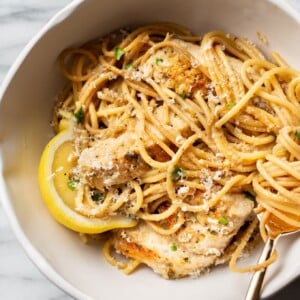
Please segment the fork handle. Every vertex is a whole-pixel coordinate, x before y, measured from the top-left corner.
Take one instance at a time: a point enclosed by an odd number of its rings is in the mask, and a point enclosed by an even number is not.
[[[260,296],[264,278],[266,271],[266,267],[262,270],[254,273],[254,274],[249,285],[245,300],[256,300],[260,299]],[[266,242],[260,257],[257,263],[261,263],[267,260],[271,255],[274,249],[275,245],[276,239],[275,240],[268,238]]]

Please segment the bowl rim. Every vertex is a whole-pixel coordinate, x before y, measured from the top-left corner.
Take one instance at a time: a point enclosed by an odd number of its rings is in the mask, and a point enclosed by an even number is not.
[[[44,276],[64,292],[77,299],[88,300],[94,300],[85,294],[65,279],[51,266],[46,259],[31,243],[29,239],[25,234],[19,223],[10,200],[6,187],[5,180],[3,174],[3,160],[1,154],[1,146],[0,149],[0,201],[9,224],[17,240],[30,260]],[[0,86],[0,110],[1,108],[1,102],[6,90],[9,86],[19,68],[28,55],[38,42],[51,28],[65,20],[73,11],[78,9],[84,2],[84,0],[73,0],[61,9],[48,20],[45,24],[30,40],[19,54],[10,68],[3,80]],[[300,24],[300,11],[297,10],[284,0],[263,0],[273,4],[283,11]],[[289,277],[271,294],[275,293],[294,280],[296,277]]]
[[[0,200],[5,214],[6,214],[8,222],[18,242],[29,259],[46,278],[60,289],[69,295],[77,299],[88,300],[94,300],[82,292],[61,276],[51,265],[46,259],[32,244],[24,232],[17,218],[6,188],[5,180],[3,174],[3,161],[1,153],[1,146],[0,149]],[[38,42],[51,28],[65,20],[73,11],[77,9],[83,4],[84,0],[74,0],[66,5],[50,18],[45,24],[30,40],[21,51],[7,73],[0,87],[0,110],[1,108],[1,102],[5,94],[6,89],[8,88],[16,73],[19,68],[28,55]]]

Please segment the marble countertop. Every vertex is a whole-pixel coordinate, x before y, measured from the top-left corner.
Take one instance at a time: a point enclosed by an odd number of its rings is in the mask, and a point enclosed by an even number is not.
[[[6,217],[0,203],[0,299],[5,300],[27,299],[30,300],[68,300],[72,298],[59,289],[46,279],[37,269],[27,257],[11,231]],[[11,65],[24,46],[53,15],[64,6],[71,2],[71,0],[0,0],[0,34],[1,38],[0,47],[0,83],[1,83]],[[275,300],[290,300],[299,299],[300,291],[300,278],[270,299]],[[292,5],[300,10],[300,0],[288,0]]]

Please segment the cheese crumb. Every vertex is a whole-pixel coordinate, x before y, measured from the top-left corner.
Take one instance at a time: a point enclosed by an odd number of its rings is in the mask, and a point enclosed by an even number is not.
[[[182,186],[177,190],[177,194],[180,196],[183,196],[188,193],[189,189],[189,187],[187,186]]]
[[[175,100],[176,99],[172,98],[170,99],[169,100],[170,105],[171,104],[175,104]]]

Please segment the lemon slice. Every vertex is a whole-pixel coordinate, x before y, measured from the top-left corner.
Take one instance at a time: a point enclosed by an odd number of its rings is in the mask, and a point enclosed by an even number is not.
[[[125,217],[118,216],[102,219],[93,217],[89,217],[79,214],[74,208],[74,200],[77,192],[68,189],[69,173],[73,165],[69,158],[72,151],[72,132],[70,122],[68,126],[64,120],[59,129],[61,130],[46,146],[41,157],[38,172],[38,178],[41,194],[50,212],[57,221],[68,228],[78,232],[92,234],[99,233],[116,228],[130,227],[136,225],[136,221]]]

